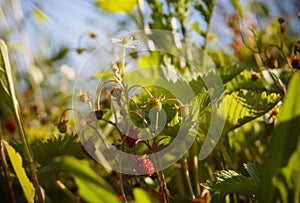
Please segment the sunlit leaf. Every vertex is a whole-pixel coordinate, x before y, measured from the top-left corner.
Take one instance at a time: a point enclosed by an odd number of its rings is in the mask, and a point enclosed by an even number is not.
[[[22,158],[18,152],[16,152],[14,148],[7,143],[5,141],[4,144],[11,162],[16,175],[19,181],[24,193],[26,199],[29,203],[33,203],[34,202],[35,190],[33,185],[28,178],[24,168],[23,167],[23,163]]]
[[[280,99],[280,95],[275,93],[271,93],[269,94],[265,92],[254,91],[248,90],[239,90],[241,91],[236,91],[229,94],[225,96],[223,100],[220,103],[218,107],[218,111],[226,111],[225,124],[222,134],[225,134],[260,116],[266,113],[276,106]],[[200,128],[207,131],[210,124],[211,112],[206,110],[200,119]]]
[[[139,62],[138,63],[139,67],[146,67],[153,66],[157,66],[161,63],[162,57],[160,53],[156,51],[152,52],[149,55],[143,56],[139,58]]]
[[[230,92],[235,91],[242,89],[255,90],[266,90],[265,86],[265,82],[261,79],[254,81],[251,78],[251,73],[247,70],[245,71],[244,71],[239,74],[227,83],[225,84],[226,92]]]
[[[247,195],[255,194],[257,189],[255,184],[250,180],[248,178],[241,174],[236,173],[235,171],[229,170],[228,171],[222,170],[223,171],[218,171],[216,174],[217,178],[217,182],[215,183],[208,183],[200,184],[204,187],[210,190],[214,191],[218,191],[228,193],[235,193]]]
[[[137,1],[135,0],[125,0],[127,1],[121,0],[112,0],[114,1],[108,0],[96,0],[97,3],[99,3],[99,8],[106,11],[117,12],[129,12],[133,11],[137,3]]]
[[[299,104],[300,96],[299,92],[300,76],[300,72],[294,74],[288,86],[287,94],[283,102],[282,110],[280,111],[280,115],[278,119],[278,122],[271,140],[269,157],[263,163],[260,169],[261,183],[259,186],[259,193],[261,202],[273,202],[276,195],[275,191],[275,187],[272,181],[280,173],[280,169],[288,164],[288,162],[292,154],[296,150],[299,141],[300,131],[300,109]],[[291,164],[290,167],[294,167]],[[290,168],[289,170],[294,170]]]

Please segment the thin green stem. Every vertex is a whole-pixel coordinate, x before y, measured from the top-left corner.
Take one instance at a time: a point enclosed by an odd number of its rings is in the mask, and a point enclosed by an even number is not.
[[[284,95],[286,95],[286,88],[285,86],[280,79],[280,78],[277,77],[271,70],[267,68],[267,70],[273,80],[278,87],[283,91]]]
[[[145,31],[145,27],[144,14],[143,16],[144,12],[144,1],[142,0],[137,0],[138,6],[138,11],[139,17],[141,21],[141,26],[144,31]]]
[[[195,197],[192,186],[189,173],[187,161],[187,159],[185,156],[184,161],[184,169],[187,180],[188,186],[189,191],[192,199],[195,199]]]
[[[123,80],[125,73],[125,61],[126,47],[123,47],[122,58],[121,73],[121,79]]]
[[[168,98],[164,100],[163,103],[164,103],[168,101],[174,101],[178,102],[180,106],[184,106],[184,105],[179,99],[173,98]]]
[[[123,177],[121,172],[119,174],[120,186],[120,190],[122,195],[124,199],[124,202],[126,203],[128,202],[126,196],[124,189]],[[122,139],[121,151],[122,150],[123,152],[124,146],[124,142],[126,138],[125,135]],[[122,168],[122,157],[120,157],[119,166],[119,170],[120,172]],[[119,135],[122,137],[122,134]],[[119,155],[122,156],[122,153]],[[121,133],[120,130],[119,133]]]
[[[128,90],[128,92],[132,89],[136,87],[140,87],[144,89],[150,98],[154,97],[153,96],[149,90],[145,87],[141,85],[137,85],[139,84],[131,86]]]
[[[64,120],[62,119],[66,117],[66,113],[69,111],[73,111],[77,113],[81,116],[83,115],[77,110],[71,107],[70,108],[66,108],[62,113],[59,119],[59,122],[62,122]]]
[[[39,202],[42,203],[44,202],[43,196],[42,195],[40,186],[36,172],[36,168],[34,164],[34,161],[27,138],[26,134],[25,133],[24,127],[20,117],[20,113],[19,108],[15,113],[16,125],[17,123],[18,130],[25,147],[25,152],[29,161],[29,167],[32,178],[33,184],[35,188],[37,197]]]
[[[206,29],[204,42],[203,49],[205,53],[207,50],[207,46],[208,42],[209,32],[211,25],[211,19],[214,9],[216,1],[217,0],[212,0],[211,3],[211,8],[209,8],[210,10],[210,12],[207,23],[207,29]]]
[[[18,130],[20,136],[24,145],[25,153],[26,157],[27,156],[29,168],[32,177],[32,181],[35,188],[37,197],[39,202],[43,203],[44,201],[36,172],[36,168],[35,167],[33,158],[24,128],[24,126],[22,122],[21,117],[20,107],[17,99],[15,90],[14,86],[14,82],[11,74],[11,70],[8,52],[7,46],[5,42],[1,40],[0,41],[0,52],[2,61],[1,61],[3,66],[2,67],[5,71],[5,76],[4,76],[7,82],[7,84],[9,95],[9,100],[8,105],[10,106],[14,116]]]
[[[124,189],[123,178],[122,177],[122,173],[119,173],[120,187],[121,193],[124,199],[124,202],[127,203],[128,202],[126,196]],[[121,163],[120,166],[121,168]]]
[[[168,195],[169,197],[169,192],[168,190],[166,181],[164,175],[163,171],[161,171],[161,177],[160,179],[160,174],[157,170],[156,174],[157,173],[159,183],[161,191],[162,191],[162,195],[164,203],[168,203],[169,202]],[[154,143],[154,145],[157,149],[158,145],[156,139],[156,133],[158,129],[159,112],[156,112],[155,130],[154,133],[153,137]],[[156,163],[160,164],[160,160],[159,159],[157,163],[156,161]]]
[[[100,109],[101,95],[102,91],[106,84],[111,83],[109,82],[117,83],[117,81],[115,80],[109,80],[103,83],[98,91],[97,100],[96,104],[97,108],[97,110],[101,110]]]
[[[198,149],[197,142],[196,140],[193,146],[192,145],[193,155],[194,171],[195,178],[196,182],[196,190],[197,196],[200,196],[201,194],[201,190],[199,180],[199,174],[198,159]]]

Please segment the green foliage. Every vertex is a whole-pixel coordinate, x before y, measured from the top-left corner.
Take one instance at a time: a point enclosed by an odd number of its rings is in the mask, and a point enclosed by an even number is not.
[[[260,181],[260,177],[258,169],[259,169],[259,163],[256,161],[252,162],[254,163],[248,162],[246,163],[248,164],[244,164],[244,166],[247,171],[250,175],[252,179],[256,185],[259,185]]]
[[[151,29],[157,29],[170,30],[171,28],[170,24],[170,20],[168,16],[164,14],[163,9],[163,3],[159,1],[151,0],[147,0],[148,3],[150,7],[152,12],[151,15],[152,22],[149,24]]]
[[[115,12],[129,12],[133,11],[137,3],[137,1],[135,0],[125,0],[127,1],[119,0],[113,0],[115,1],[107,0],[95,0],[98,4],[99,2],[99,8],[106,11]]]
[[[151,197],[147,192],[142,189],[138,188],[134,188],[136,189],[133,189],[133,195],[135,199],[135,200],[129,202],[132,203],[141,203],[139,202],[148,203],[158,203],[158,201],[152,198]]]
[[[218,105],[219,105],[218,111],[222,112],[225,111],[226,118],[225,123],[222,134],[226,134],[231,131],[256,118],[266,113],[276,106],[280,99],[281,98],[279,94],[273,93],[267,94],[269,93],[250,90],[241,89],[240,91],[236,91],[232,92],[224,97]],[[209,126],[211,115],[211,111],[207,109],[203,114],[201,118],[201,124],[200,128],[207,132]]]
[[[250,2],[248,7],[237,0],[229,0],[236,10],[223,20],[228,25],[232,43],[229,47],[221,47],[222,36],[218,36],[218,41],[210,42],[210,33],[213,15],[217,1],[206,0],[149,0],[145,1],[131,0],[95,0],[97,8],[106,14],[111,11],[116,16],[120,12],[123,25],[127,25],[123,17],[126,12],[138,25],[144,31],[149,28],[166,30],[181,34],[180,39],[167,35],[145,34],[148,45],[151,39],[158,50],[168,50],[169,53],[151,50],[147,56],[134,51],[129,61],[125,57],[118,59],[116,50],[105,47],[107,54],[111,53],[113,59],[117,59],[118,68],[126,70],[123,77],[111,71],[99,72],[93,75],[91,79],[112,80],[113,82],[103,88],[99,109],[94,109],[87,92],[83,101],[87,102],[91,110],[99,113],[97,122],[82,118],[83,131],[90,127],[101,128],[102,132],[97,137],[105,137],[111,144],[124,152],[147,155],[164,149],[172,143],[181,129],[195,140],[192,146],[186,153],[183,160],[179,160],[167,169],[151,174],[155,170],[152,163],[160,161],[145,158],[146,162],[140,162],[131,170],[146,169],[152,172],[143,176],[133,176],[110,171],[97,163],[89,156],[85,156],[85,151],[76,135],[66,133],[70,128],[66,112],[61,115],[58,127],[61,134],[57,135],[50,120],[59,117],[59,113],[69,101],[60,93],[47,101],[46,110],[49,114],[45,119],[36,108],[38,101],[33,101],[24,94],[17,95],[22,98],[20,103],[25,125],[23,125],[12,74],[6,44],[0,40],[0,92],[1,102],[8,106],[14,116],[22,141],[18,140],[1,119],[1,126],[7,128],[4,133],[5,139],[24,147],[18,152],[6,142],[5,146],[12,166],[19,183],[13,178],[13,186],[22,189],[27,202],[34,202],[34,195],[39,193],[33,187],[40,188],[36,178],[34,163],[38,167],[37,174],[47,202],[124,202],[137,203],[176,202],[227,202],[297,202],[300,198],[300,109],[298,105],[300,98],[297,89],[300,83],[300,75],[297,71],[300,59],[299,42],[284,33],[284,24],[275,20],[261,26],[249,21],[244,8],[252,8],[257,17],[268,17],[271,12],[264,2]],[[172,46],[176,40],[187,42],[189,37],[204,40],[199,43],[195,41],[196,47],[202,47],[213,59],[218,71],[202,71],[205,60],[204,55],[184,46],[190,53],[181,52],[179,46]],[[214,120],[225,118],[225,125],[214,126],[223,130],[218,143],[208,135],[213,109],[217,109]],[[42,62],[51,68],[63,61],[71,48],[63,47]],[[198,152],[204,148],[206,141],[216,144],[214,149],[205,160],[198,161]],[[42,22],[49,22],[49,16],[36,6],[30,13]],[[77,52],[90,51],[93,43],[84,46],[85,41],[80,37]],[[140,140],[138,128],[142,128],[153,137],[148,140]],[[97,150],[93,138],[95,130],[85,144],[93,150]],[[136,62],[140,72],[126,72],[132,63]],[[1,184],[0,193],[6,195],[4,176],[0,173]],[[181,56],[200,62],[199,67],[193,67],[192,62],[182,60]],[[172,80],[173,70],[185,79]],[[25,160],[29,162],[30,177],[26,175]],[[154,85],[149,85],[143,74],[150,76]],[[29,144],[25,135],[25,129],[32,135]],[[126,45],[130,36],[121,39],[121,45]],[[94,32],[90,33],[90,40],[94,40],[97,36]],[[156,107],[156,114],[151,114],[150,107]],[[221,77],[220,85],[215,81],[216,75]],[[199,122],[199,128],[195,129],[190,126]],[[104,68],[101,59],[96,67]],[[242,24],[248,27],[247,31],[240,28]],[[28,93],[36,87],[29,85]],[[45,87],[41,87],[46,92],[50,90]],[[283,107],[277,103],[283,100]],[[68,108],[80,114],[79,110]],[[124,49],[124,53],[128,53],[129,49]],[[120,85],[114,89],[111,85]],[[197,76],[192,75],[197,69]],[[40,134],[48,139],[41,139]],[[129,90],[132,84],[137,85]],[[192,22],[188,22],[190,14]],[[186,78],[194,78],[187,82]],[[61,89],[66,88],[64,83]],[[32,178],[32,184],[28,178]]]
[[[300,83],[300,73],[295,73],[290,82],[288,87],[287,94],[283,102],[282,110],[270,144],[270,152],[269,157],[265,160],[260,169],[261,183],[259,186],[259,197],[262,202],[274,202],[277,195],[275,195],[276,188],[276,183],[281,182],[282,181],[282,177],[279,177],[280,171],[283,171],[283,178],[289,178],[288,174],[292,173],[295,178],[299,180],[299,164],[295,164],[295,165],[290,162],[297,157],[298,151],[296,151],[299,142],[300,122],[300,109],[298,106],[300,97],[298,91],[298,87]],[[280,187],[279,192],[285,200],[288,193],[287,189],[291,187],[291,185],[286,185],[289,187]],[[294,191],[294,195],[299,197],[299,184],[296,180],[294,187],[295,186],[296,191]]]
[[[46,140],[40,140],[34,143],[33,142],[32,148],[33,154],[35,158],[36,161],[43,166],[45,166],[55,158],[61,156],[68,155],[73,156],[78,158],[82,158],[84,157],[81,149],[80,148],[80,144],[79,139],[77,135],[59,135],[55,136],[52,136]]]
[[[255,81],[252,80],[252,76],[250,72],[246,70],[239,74],[225,85],[226,91],[226,92],[230,92],[237,91],[241,89],[255,90],[258,91],[258,90],[263,91],[267,91],[266,84],[267,83],[260,78]]]
[[[11,108],[13,108],[15,103],[17,103],[17,100],[15,96],[13,79],[12,77],[12,73],[9,61],[9,57],[6,43],[2,40],[0,40],[1,55],[0,56],[0,89],[0,93],[2,101],[3,101]]]
[[[48,17],[41,9],[37,8],[33,10],[33,11],[34,16],[38,17],[36,18],[43,22],[49,22],[49,18]]]
[[[116,203],[121,202],[112,188],[107,182],[95,173],[86,160],[79,160],[73,157],[69,156],[62,156],[56,158],[49,164],[43,169],[45,173],[58,168],[61,170],[66,171],[71,174],[75,181],[78,188],[78,194],[84,201],[89,202],[96,202],[103,203],[112,202]]]
[[[235,171],[229,170],[227,171],[224,170],[216,172],[217,182],[215,183],[210,183],[200,184],[204,187],[213,191],[218,191],[228,193],[236,193],[248,195],[251,195],[257,192],[257,187],[253,182],[243,175],[241,174],[236,173]]]
[[[39,185],[35,167],[31,153],[30,146],[28,143],[21,117],[20,107],[16,96],[13,78],[10,64],[8,51],[6,43],[0,38],[0,83],[1,87],[0,91],[0,95],[4,100],[9,107],[13,114],[15,119],[19,134],[23,142],[26,154],[26,158],[28,159],[30,172],[32,177],[34,186],[36,190],[37,198],[38,196],[39,201],[42,201],[42,196]],[[32,197],[28,194],[26,194],[28,199]]]
[[[28,178],[24,168],[22,158],[18,152],[16,152],[14,148],[8,144],[9,143],[4,142],[4,145],[6,149],[12,165],[16,175],[19,181],[24,193],[24,195],[26,199],[29,203],[33,203],[34,201],[35,191],[33,185]]]
[[[221,78],[222,78],[223,83],[225,84],[236,77],[237,75],[245,69],[243,66],[235,63],[232,64],[223,66],[219,68],[218,69],[218,73],[219,73]]]

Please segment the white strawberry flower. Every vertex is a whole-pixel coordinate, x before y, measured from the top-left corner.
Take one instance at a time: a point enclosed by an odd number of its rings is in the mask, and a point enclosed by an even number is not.
[[[136,48],[135,45],[139,45],[140,43],[140,41],[138,40],[136,40],[132,37],[123,37],[121,38],[112,38],[112,41],[113,43],[126,48]]]

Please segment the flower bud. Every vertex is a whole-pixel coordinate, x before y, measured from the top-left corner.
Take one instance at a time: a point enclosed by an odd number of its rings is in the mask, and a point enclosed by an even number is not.
[[[56,123],[57,129],[58,129],[60,133],[65,133],[67,131],[67,127],[66,122],[67,124],[68,120],[61,120],[57,125]]]
[[[77,96],[78,100],[83,103],[90,101],[90,96],[89,92],[81,91],[77,94]]]
[[[252,70],[251,71],[251,80],[254,81],[255,81],[261,78],[260,74]]]

